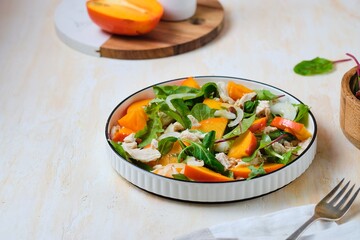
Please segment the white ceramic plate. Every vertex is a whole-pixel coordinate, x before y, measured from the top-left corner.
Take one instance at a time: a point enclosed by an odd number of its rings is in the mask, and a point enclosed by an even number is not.
[[[112,165],[117,172],[125,179],[131,183],[144,190],[161,196],[173,199],[196,202],[226,202],[242,200],[261,196],[270,193],[283,187],[290,183],[301,175],[311,165],[316,153],[316,145],[317,129],[316,120],[310,111],[307,128],[312,134],[312,140],[308,146],[297,159],[277,171],[248,180],[212,183],[182,181],[161,176],[142,169],[122,158],[109,143],[109,153]],[[250,80],[232,77],[212,76],[201,76],[196,78],[200,85],[210,81],[215,82],[222,82],[235,81],[244,85],[251,89],[267,89],[278,95],[285,95],[286,100],[297,104],[302,102],[288,93],[278,88],[262,83]],[[143,99],[154,97],[152,85],[131,95],[116,106],[110,115],[106,124],[105,134],[107,141],[112,126],[116,125],[119,118],[125,113],[127,108],[132,102]],[[164,82],[156,85],[171,85],[178,84],[185,79],[181,78]]]

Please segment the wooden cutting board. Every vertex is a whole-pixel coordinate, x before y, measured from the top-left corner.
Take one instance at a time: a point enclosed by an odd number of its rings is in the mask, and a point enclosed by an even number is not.
[[[58,10],[56,11],[55,20],[56,29],[60,38],[71,47],[83,52],[104,57],[118,59],[149,59],[166,57],[181,54],[199,48],[203,46],[212,40],[219,34],[223,27],[224,21],[224,10],[221,4],[216,0],[198,0],[197,9],[193,17],[187,20],[178,22],[164,21],[160,21],[156,28],[147,35],[132,37],[113,35],[101,31],[89,18],[87,14],[85,4],[77,7],[82,9],[74,12],[74,2],[64,0],[64,3],[60,5]]]

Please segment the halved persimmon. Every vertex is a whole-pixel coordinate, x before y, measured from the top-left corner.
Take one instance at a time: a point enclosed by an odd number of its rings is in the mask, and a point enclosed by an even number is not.
[[[163,14],[163,6],[155,0],[89,0],[86,4],[89,16],[93,22],[106,32],[122,35],[128,35],[133,36],[146,34],[155,28],[159,22]]]

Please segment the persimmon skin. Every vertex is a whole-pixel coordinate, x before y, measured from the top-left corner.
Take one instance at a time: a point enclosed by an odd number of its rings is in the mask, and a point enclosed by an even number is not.
[[[222,182],[231,181],[234,180],[230,178],[222,175],[204,167],[198,166],[185,165],[184,174],[184,175],[193,180],[200,182]]]
[[[121,16],[116,17],[106,13],[102,11],[97,11],[96,4],[101,3],[106,3],[106,0],[101,1],[90,1],[86,2],[88,14],[91,20],[103,30],[109,33],[114,34],[121,35],[134,36],[143,35],[148,33],[154,29],[158,24],[163,14],[163,9],[161,5],[156,2],[159,6],[156,12],[149,13],[147,17],[142,19],[138,19],[135,17],[131,19],[127,17],[122,18]],[[110,10],[111,6],[108,7]]]

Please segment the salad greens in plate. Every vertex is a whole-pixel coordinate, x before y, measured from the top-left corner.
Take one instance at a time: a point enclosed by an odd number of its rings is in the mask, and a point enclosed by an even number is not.
[[[133,102],[127,107],[126,111],[111,128],[108,138],[115,151],[126,160],[146,170],[166,177],[188,181],[205,182],[219,182],[249,179],[275,171],[292,162],[308,145],[313,136],[306,126],[309,111],[309,107],[301,103],[292,103],[284,99],[284,95],[277,95],[266,89],[251,89],[235,81],[221,82],[207,82],[200,86],[195,78],[190,77],[183,80],[181,84],[153,86],[154,97],[141,99]]]

